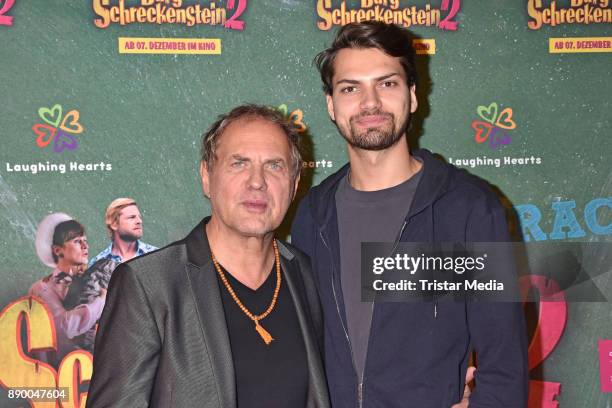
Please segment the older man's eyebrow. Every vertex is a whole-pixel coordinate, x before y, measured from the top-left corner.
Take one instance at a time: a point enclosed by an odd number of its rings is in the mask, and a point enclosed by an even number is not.
[[[264,161],[267,163],[274,163],[285,162],[284,158],[280,157],[276,157],[278,158],[271,158]]]
[[[280,165],[283,167],[287,167],[287,164],[285,159],[283,158],[274,158],[263,161],[265,162],[263,163],[267,165],[270,164]]]
[[[250,161],[250,159],[241,155],[237,154],[233,154],[232,156],[231,154],[231,158],[239,161]]]

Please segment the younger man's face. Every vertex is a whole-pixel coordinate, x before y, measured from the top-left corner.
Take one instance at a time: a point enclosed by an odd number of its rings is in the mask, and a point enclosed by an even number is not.
[[[392,57],[375,48],[357,49],[346,48],[338,51],[334,63],[334,75],[332,79],[333,93],[327,96],[328,113],[349,145],[363,150],[383,150],[395,144],[405,133],[410,114],[416,111],[417,103],[414,86],[408,87],[405,72],[398,58]]]

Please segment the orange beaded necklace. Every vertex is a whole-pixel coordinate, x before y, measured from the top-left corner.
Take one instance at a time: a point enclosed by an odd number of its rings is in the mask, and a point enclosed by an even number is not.
[[[261,326],[259,322],[270,314],[275,307],[280,289],[281,283],[281,270],[279,253],[276,241],[273,239],[273,243],[277,280],[276,285],[271,303],[265,311],[259,315],[255,315],[247,309],[237,296],[228,281],[224,273],[214,255],[211,253],[213,263],[219,275],[222,282],[232,298],[243,312],[252,320],[255,322],[255,329],[262,338],[264,342],[268,345],[274,340],[270,333]]]

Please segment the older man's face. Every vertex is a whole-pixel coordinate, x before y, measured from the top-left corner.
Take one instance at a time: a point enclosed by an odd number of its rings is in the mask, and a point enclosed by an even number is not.
[[[229,125],[219,137],[216,149],[216,158],[211,169],[207,169],[206,164],[202,165],[201,171],[204,193],[210,197],[213,220],[223,228],[245,237],[261,237],[274,231],[283,220],[297,187],[297,180],[293,177],[291,149],[287,137],[279,126],[262,118],[243,118]]]

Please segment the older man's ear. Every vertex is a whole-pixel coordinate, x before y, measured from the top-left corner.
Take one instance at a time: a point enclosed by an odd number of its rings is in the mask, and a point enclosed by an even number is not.
[[[210,182],[208,167],[207,163],[205,161],[201,161],[200,166],[200,172],[202,187],[203,194],[208,198],[210,198],[210,189],[209,180]]]
[[[299,186],[301,171],[297,173],[297,175],[294,182],[294,187],[293,194],[291,200],[295,199],[296,194]]]

